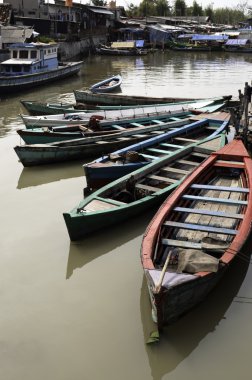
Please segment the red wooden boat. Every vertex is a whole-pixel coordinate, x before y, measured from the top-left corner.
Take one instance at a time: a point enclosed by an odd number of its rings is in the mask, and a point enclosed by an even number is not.
[[[250,232],[252,216],[252,208],[250,192],[252,185],[252,161],[241,140],[234,140],[208,158],[185,179],[182,183],[164,202],[150,223],[143,238],[141,250],[141,259],[149,290],[152,307],[152,315],[159,328],[173,322],[202,300],[217,283],[223,275],[230,264],[239,253]]]

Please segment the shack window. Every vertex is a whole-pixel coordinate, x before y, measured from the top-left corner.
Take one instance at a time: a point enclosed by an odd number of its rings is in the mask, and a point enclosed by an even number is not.
[[[29,71],[29,66],[24,66],[24,72],[29,72],[30,70]]]
[[[20,72],[22,68],[22,66],[20,65],[15,65],[14,67],[13,65],[12,71],[15,72]]]
[[[19,57],[23,59],[28,58],[28,51],[26,50],[20,50],[19,55]]]
[[[31,59],[37,58],[37,51],[35,50],[31,50]]]
[[[13,58],[17,58],[17,51],[14,51],[12,52]]]

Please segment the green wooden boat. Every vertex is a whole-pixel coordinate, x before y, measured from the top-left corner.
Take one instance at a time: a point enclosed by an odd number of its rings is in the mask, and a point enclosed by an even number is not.
[[[138,108],[140,103],[139,104],[125,105],[121,104],[119,105],[109,104],[105,105],[93,104],[93,105],[81,103],[48,103],[35,101],[25,100],[20,100],[20,101],[24,108],[28,111],[30,115],[49,115],[65,113],[66,114],[77,112],[87,112],[91,113],[100,110],[121,110],[131,108]],[[156,102],[150,103],[146,100],[146,104],[141,104],[141,108],[144,108],[152,106],[160,106],[166,104],[172,105],[178,103],[183,104],[187,104],[190,100],[193,104],[200,99],[171,98],[161,98],[160,103]],[[221,102],[226,101],[228,97],[215,97],[217,98],[201,99],[201,101],[206,100],[204,101]]]
[[[71,240],[78,240],[98,230],[133,217],[146,210],[156,206],[162,202],[184,178],[198,166],[214,151],[225,145],[226,139],[226,134],[224,133],[216,137],[192,144],[176,152],[174,155],[166,156],[115,181],[103,187],[81,201],[79,205],[69,212],[63,214],[68,231]]]

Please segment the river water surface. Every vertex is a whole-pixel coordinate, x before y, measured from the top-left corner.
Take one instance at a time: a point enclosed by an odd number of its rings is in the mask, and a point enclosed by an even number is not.
[[[62,213],[71,209],[81,200],[85,179],[81,162],[76,162],[30,168],[23,168],[12,148],[21,142],[15,131],[23,126],[18,115],[25,112],[20,103],[20,99],[44,101],[75,101],[72,90],[84,88],[113,74],[121,73],[123,77],[122,93],[152,96],[191,97],[208,97],[224,95],[238,96],[238,89],[243,90],[245,82],[250,82],[252,77],[252,56],[226,53],[220,54],[159,52],[143,57],[90,57],[84,60],[82,72],[77,76],[55,84],[1,99],[0,106],[0,198],[1,202],[0,277],[0,379],[7,380],[150,380],[211,379],[251,380],[252,362],[251,358],[252,336],[252,272],[249,260],[239,259],[212,293],[194,310],[165,330],[156,346],[145,345],[149,334],[155,328],[150,317],[150,307],[139,255],[142,236],[155,210],[150,210],[133,220],[100,232],[82,241],[73,243],[69,240]],[[252,248],[249,241],[244,252],[249,255]]]

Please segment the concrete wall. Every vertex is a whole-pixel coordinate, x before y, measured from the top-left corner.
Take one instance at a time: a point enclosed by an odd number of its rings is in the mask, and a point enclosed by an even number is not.
[[[83,55],[87,55],[91,52],[92,53],[95,51],[94,46],[98,46],[100,43],[105,44],[106,40],[106,36],[100,36],[96,35],[98,36],[92,36],[81,39],[81,41],[71,42],[59,42],[59,47],[58,51],[60,60],[65,61],[70,60],[76,57]]]

